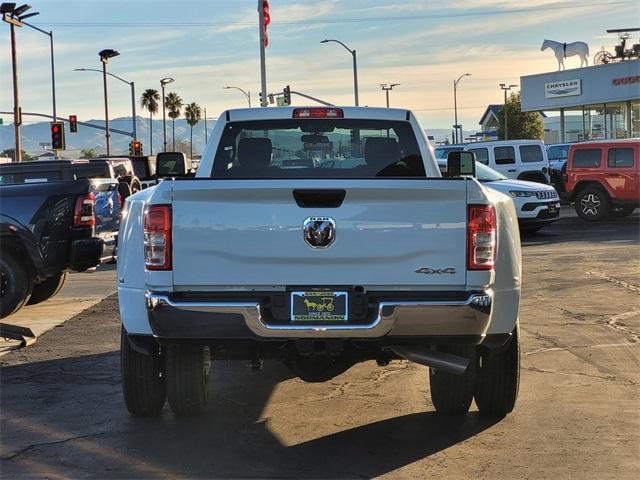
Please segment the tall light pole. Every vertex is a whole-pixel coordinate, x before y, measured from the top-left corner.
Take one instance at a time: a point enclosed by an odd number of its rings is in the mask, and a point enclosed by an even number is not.
[[[388,109],[390,105],[389,98],[389,93],[393,88],[393,87],[401,85],[398,83],[388,85],[386,84],[380,84],[382,90],[385,91],[386,95],[386,106]]]
[[[461,127],[458,123],[457,112],[457,86],[461,79],[467,76],[471,76],[471,73],[465,73],[456,79],[453,84],[454,96],[454,143],[456,144],[463,139],[458,137],[458,131],[460,128],[460,137],[463,136]]]
[[[106,149],[107,156],[111,155],[110,154],[110,132],[109,127],[108,104],[107,76],[106,66],[110,58],[113,58],[119,55],[119,52],[112,49],[105,49],[99,52],[100,60],[102,64],[104,94],[105,116],[105,127]]]
[[[235,89],[241,91],[245,96],[248,102],[248,105],[250,109],[251,107],[251,97],[250,92],[246,91],[243,89],[239,87],[235,86],[226,86],[222,88],[225,89]]]
[[[53,36],[53,32],[51,31],[48,32],[27,22],[22,22],[27,26],[48,36],[50,41],[50,54],[51,72],[52,94],[52,102],[53,106],[52,108],[53,120],[57,121],[56,95],[55,78],[54,48]]]
[[[353,60],[353,65],[354,87],[355,106],[359,106],[358,80],[357,73],[357,63],[356,50],[351,49],[341,41],[333,39],[324,39],[319,43],[324,43],[333,42],[337,43],[341,45],[348,51],[351,53]]]
[[[106,74],[119,80],[129,85],[131,90],[132,108],[132,136],[134,140],[137,140],[137,132],[136,111],[135,82],[130,82],[116,75],[106,71]],[[73,71],[90,71],[102,73],[102,70],[87,68],[78,68]]]
[[[14,162],[21,162],[22,159],[20,126],[22,122],[21,114],[21,110],[19,106],[19,99],[18,78],[15,27],[22,27],[24,19],[32,17],[39,14],[36,12],[25,14],[32,6],[25,4],[17,8],[15,7],[15,3],[2,3],[0,6],[0,13],[2,16],[2,20],[10,25],[13,84],[14,109],[14,127],[15,141]]]
[[[508,117],[507,112],[507,92],[513,88],[519,86],[516,84],[511,84],[507,86],[505,83],[500,83],[500,87],[504,92],[504,104],[503,108],[504,112],[504,140],[508,140],[508,132],[507,128],[508,124],[507,117]]]
[[[167,151],[166,128],[166,118],[165,109],[166,105],[165,90],[165,85],[174,82],[174,78],[167,77],[160,80],[161,89],[162,93],[162,103],[163,125],[163,147],[164,145],[163,151],[165,152]]]

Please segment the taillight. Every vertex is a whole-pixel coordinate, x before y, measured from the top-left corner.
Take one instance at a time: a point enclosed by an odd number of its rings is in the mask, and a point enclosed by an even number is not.
[[[293,118],[343,118],[344,114],[343,110],[339,108],[297,108],[293,110]]]
[[[92,192],[88,194],[79,196],[76,201],[74,213],[74,227],[95,227],[95,217],[94,204],[95,198]]]
[[[148,270],[171,270],[171,205],[153,205],[146,208],[144,216],[144,251],[145,265]]]
[[[467,247],[467,266],[468,270],[491,270],[495,264],[496,244],[496,220],[495,211],[492,206],[482,205],[469,205],[468,210],[468,219],[467,232],[468,236]]]

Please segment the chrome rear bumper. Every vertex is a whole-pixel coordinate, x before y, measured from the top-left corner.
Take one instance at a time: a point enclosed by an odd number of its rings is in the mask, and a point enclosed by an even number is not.
[[[482,292],[471,292],[465,300],[382,301],[378,304],[377,313],[369,324],[320,325],[316,324],[268,324],[263,317],[259,302],[178,301],[163,293],[145,292],[149,320],[156,337],[193,338],[236,338],[250,336],[269,339],[308,338],[378,338],[388,336],[483,336],[488,329],[491,319],[493,292],[489,290]],[[243,330],[250,334],[244,336]]]

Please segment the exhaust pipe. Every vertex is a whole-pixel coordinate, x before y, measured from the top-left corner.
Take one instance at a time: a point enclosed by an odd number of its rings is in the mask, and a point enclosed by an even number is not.
[[[464,374],[470,362],[470,359],[439,351],[421,348],[400,346],[391,346],[391,350],[399,356],[407,360],[443,371],[444,372],[456,375],[460,375]]]

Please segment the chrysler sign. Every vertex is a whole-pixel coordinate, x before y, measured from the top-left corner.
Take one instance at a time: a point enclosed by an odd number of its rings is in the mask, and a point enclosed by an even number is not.
[[[545,98],[553,98],[571,96],[581,95],[581,79],[575,79],[573,80],[569,80],[545,83]]]

